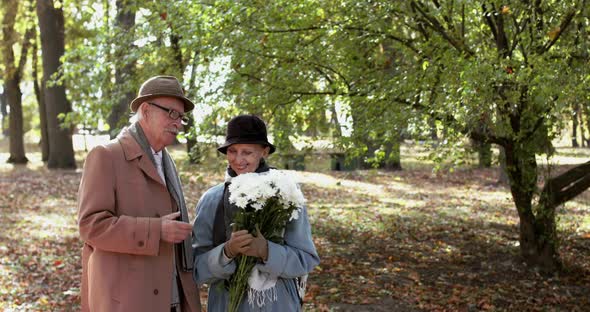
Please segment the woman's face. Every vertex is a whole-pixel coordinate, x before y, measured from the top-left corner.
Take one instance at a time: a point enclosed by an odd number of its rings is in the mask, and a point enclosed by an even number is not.
[[[259,144],[233,144],[227,148],[226,155],[230,167],[239,175],[245,173],[253,172],[257,169],[261,159],[268,155],[270,148]]]

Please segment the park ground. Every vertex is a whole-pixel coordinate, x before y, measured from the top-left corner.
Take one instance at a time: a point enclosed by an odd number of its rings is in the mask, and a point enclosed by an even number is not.
[[[328,171],[329,165],[297,172],[307,200],[314,239],[322,263],[310,274],[305,301],[306,311],[590,311],[590,192],[558,209],[560,254],[564,264],[563,271],[545,275],[525,265],[519,256],[518,217],[507,188],[498,183],[498,169],[478,169],[468,163],[452,170],[433,171],[432,164],[415,156],[423,152],[417,146],[404,146],[402,164],[406,169],[399,172],[372,170],[340,172]],[[76,227],[76,195],[82,170],[46,170],[37,151],[29,154],[31,162],[24,167],[5,164],[8,157],[6,140],[0,140],[0,311],[79,311],[80,254],[82,246]],[[204,165],[188,165],[179,147],[172,152],[179,165],[188,206],[193,208],[203,192],[222,180],[222,158],[211,159]],[[588,161],[590,150],[560,148],[553,161],[559,164],[555,171],[563,170],[573,163]],[[78,151],[77,158],[81,169],[85,152]],[[202,301],[206,303],[206,291],[201,291]],[[27,146],[28,150],[36,150],[36,146]]]

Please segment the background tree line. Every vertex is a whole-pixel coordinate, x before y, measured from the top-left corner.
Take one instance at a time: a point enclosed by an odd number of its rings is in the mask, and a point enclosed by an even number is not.
[[[182,77],[190,98],[196,99],[199,122],[189,125],[187,147],[193,161],[199,161],[201,148],[209,139],[223,134],[223,126],[230,117],[243,112],[258,114],[268,121],[278,150],[292,154],[298,141],[326,140],[364,166],[401,170],[400,146],[403,139],[422,140],[436,146],[438,153],[467,158],[466,149],[478,152],[481,166],[491,166],[491,145],[499,147],[504,171],[520,218],[520,244],[522,256],[529,263],[551,271],[560,267],[555,209],[590,186],[590,163],[582,164],[558,176],[548,177],[539,188],[540,171],[535,156],[553,154],[552,141],[566,129],[572,129],[572,145],[590,146],[588,47],[590,24],[587,0],[552,1],[374,1],[362,2],[346,0],[301,1],[166,1],[2,0],[2,124],[10,139],[10,162],[26,163],[22,87],[33,85],[43,156],[49,168],[73,168],[75,164],[71,137],[74,130],[109,133],[112,138],[128,121],[128,105],[142,80],[159,73]]]

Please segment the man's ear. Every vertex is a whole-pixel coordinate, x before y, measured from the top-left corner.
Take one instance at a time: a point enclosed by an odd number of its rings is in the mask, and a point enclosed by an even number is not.
[[[148,102],[144,102],[140,104],[139,109],[140,110],[141,110],[143,116],[146,117],[147,117],[149,109],[148,108],[149,104],[146,103]]]

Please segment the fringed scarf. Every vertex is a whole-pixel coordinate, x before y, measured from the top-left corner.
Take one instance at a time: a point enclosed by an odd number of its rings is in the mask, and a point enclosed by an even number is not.
[[[218,203],[213,226],[213,245],[216,246],[226,242],[231,235],[232,230],[231,225],[235,215],[239,208],[229,202],[229,195],[228,187],[231,183],[231,179],[237,176],[236,172],[228,166],[226,173],[224,189],[222,198]],[[278,277],[272,276],[268,273],[259,271],[255,266],[248,281],[250,288],[248,291],[248,301],[251,306],[257,305],[259,307],[264,306],[267,301],[273,302],[278,299],[275,287]],[[295,284],[300,302],[302,305],[306,286],[307,275],[293,279],[292,280]],[[265,160],[261,159],[259,166],[254,172],[259,173],[266,172],[273,168],[268,166]]]

